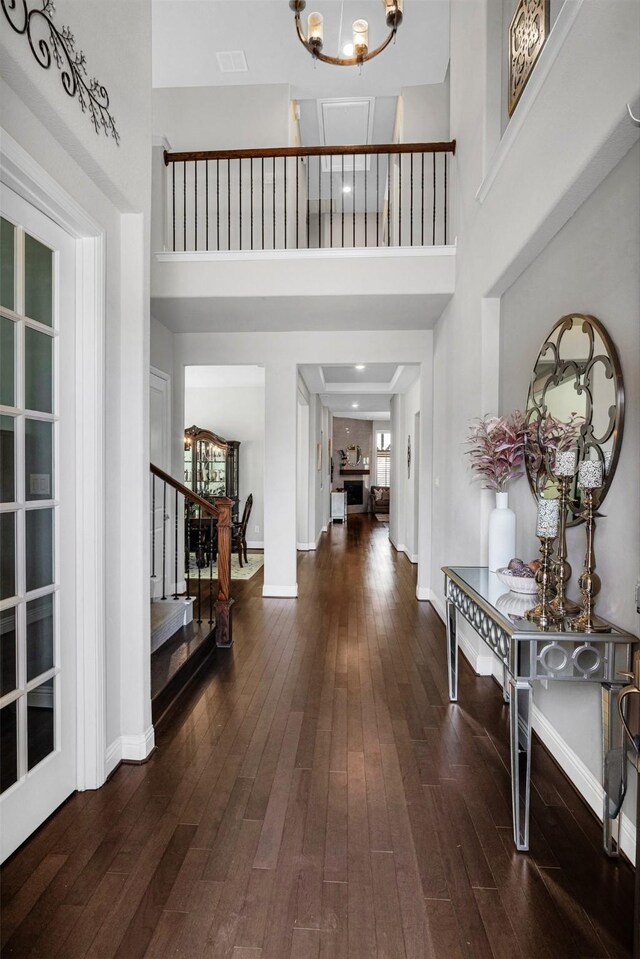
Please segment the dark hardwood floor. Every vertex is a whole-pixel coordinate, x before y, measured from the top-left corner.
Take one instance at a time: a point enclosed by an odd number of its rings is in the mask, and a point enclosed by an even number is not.
[[[157,733],[157,751],[145,766],[121,766],[101,791],[74,795],[7,864],[2,873],[2,955],[107,959],[228,957],[232,959],[403,959],[624,957],[630,955],[634,874],[625,862],[608,861],[601,850],[600,827],[541,746],[534,751],[531,854],[516,854],[511,835],[507,715],[497,684],[475,676],[461,659],[461,704],[449,705],[446,690],[444,627],[429,604],[415,601],[415,568],[389,546],[387,528],[367,518],[330,529],[317,552],[299,556],[299,600],[261,599],[262,574],[235,586],[234,650],[217,652],[213,665],[197,677],[180,709],[172,711]]]

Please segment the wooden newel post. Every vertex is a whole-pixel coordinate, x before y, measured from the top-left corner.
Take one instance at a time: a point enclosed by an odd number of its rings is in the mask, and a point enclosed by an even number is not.
[[[228,647],[232,645],[232,608],[233,601],[230,594],[231,586],[231,560],[232,530],[231,510],[234,502],[226,497],[216,497],[215,504],[218,510],[217,531],[218,545],[217,549],[218,557],[218,594],[215,606],[215,630],[216,646],[221,647]]]

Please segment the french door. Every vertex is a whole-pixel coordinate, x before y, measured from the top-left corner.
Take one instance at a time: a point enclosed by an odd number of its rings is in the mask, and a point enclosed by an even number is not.
[[[75,242],[67,233],[9,189],[2,189],[0,231],[0,775],[1,861],[14,851],[74,789],[76,784],[76,611],[75,422]]]

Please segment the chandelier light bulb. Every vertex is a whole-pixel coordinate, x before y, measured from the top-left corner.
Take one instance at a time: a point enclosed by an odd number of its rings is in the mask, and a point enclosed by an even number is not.
[[[353,39],[354,55],[361,57],[367,54],[368,50],[368,21],[361,19],[354,21],[352,26],[353,32]]]
[[[307,31],[309,42],[315,46],[322,47],[323,41],[323,17],[321,13],[317,12],[311,12],[308,17]]]
[[[388,26],[393,27],[397,27],[401,24],[403,16],[403,0],[383,0],[386,12],[386,21]]]
[[[349,58],[354,56],[354,48],[353,43],[349,42],[350,43],[345,44],[342,51],[344,56]]]
[[[351,192],[351,186],[348,184],[344,184],[342,188],[342,192],[347,194]]]

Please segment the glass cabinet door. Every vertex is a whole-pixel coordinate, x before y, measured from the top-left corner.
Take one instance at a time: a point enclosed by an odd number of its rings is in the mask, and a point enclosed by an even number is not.
[[[207,500],[226,495],[227,477],[227,442],[208,431],[194,426],[185,431],[184,463],[185,483],[196,493]]]

